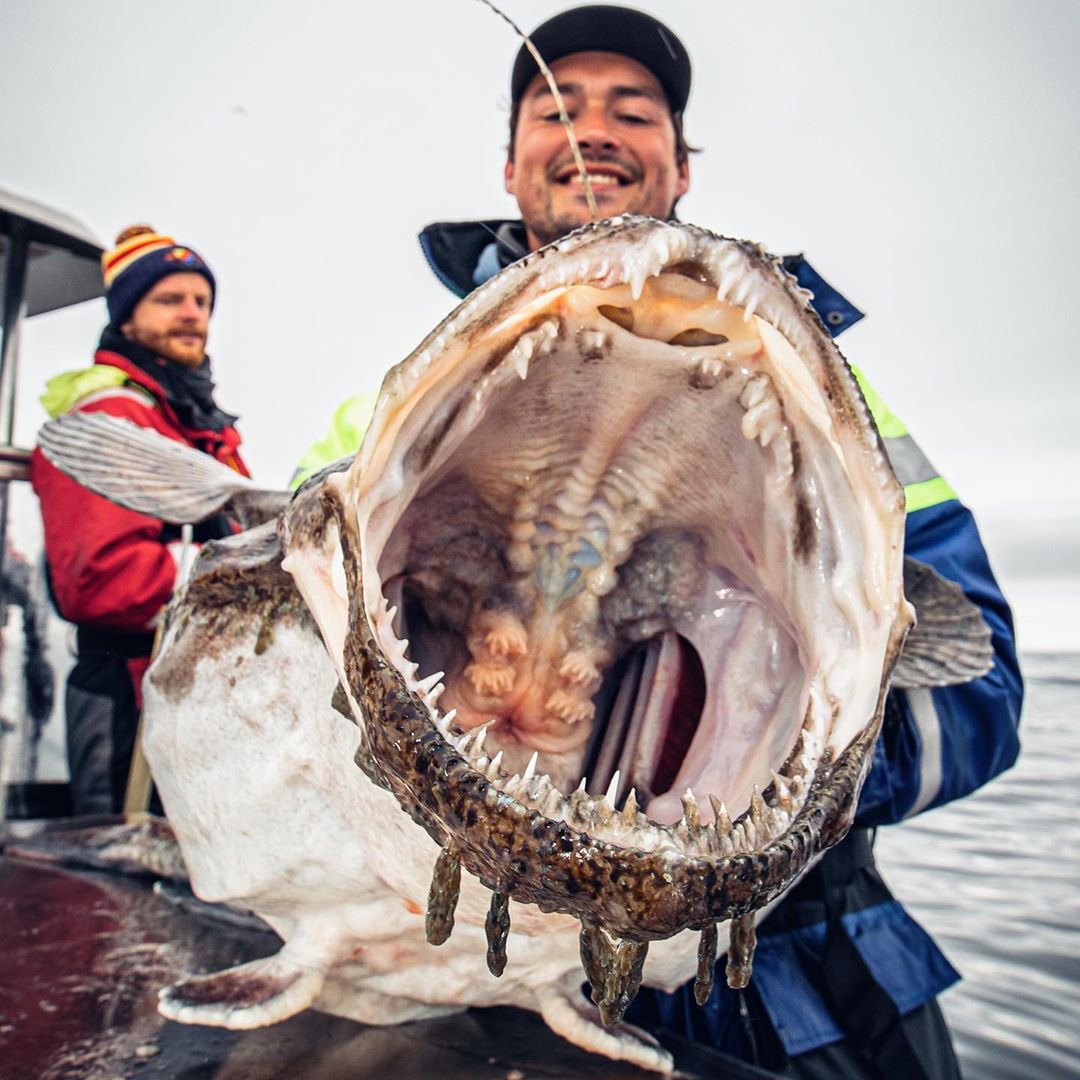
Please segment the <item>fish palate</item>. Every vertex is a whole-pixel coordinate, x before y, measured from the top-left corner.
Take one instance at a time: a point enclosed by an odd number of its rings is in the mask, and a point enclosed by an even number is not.
[[[642,981],[670,989],[696,974],[699,1001],[710,993],[715,956],[727,946],[727,981],[744,986],[751,975],[755,920],[850,826],[891,685],[940,684],[974,678],[989,668],[988,631],[956,586],[908,566],[921,619],[901,658],[914,613],[904,594],[904,498],[854,377],[796,283],[761,248],[679,224],[627,217],[587,227],[513,265],[468,297],[385,381],[360,453],[309,480],[276,520],[207,547],[170,611],[161,649],[146,681],[145,748],[198,895],[254,908],[287,939],[276,957],[169,987],[161,1008],[174,1019],[245,1027],[279,1020],[310,1004],[369,1022],[393,1022],[474,1004],[510,1003],[539,1010],[552,1028],[584,1047],[665,1072],[671,1057],[620,1019]],[[168,519],[170,498],[213,512],[229,499],[254,501],[245,480],[189,454],[186,488],[177,455],[141,484],[135,459],[154,471],[146,433],[128,433],[136,447],[110,496]],[[584,969],[596,1010],[578,993]]]

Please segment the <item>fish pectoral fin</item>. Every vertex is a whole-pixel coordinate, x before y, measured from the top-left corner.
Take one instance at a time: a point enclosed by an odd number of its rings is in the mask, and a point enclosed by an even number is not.
[[[674,1059],[647,1031],[621,1021],[605,1027],[602,1022],[599,1010],[580,995],[579,982],[575,980],[573,987],[567,992],[554,985],[538,991],[537,1004],[542,1017],[549,1028],[569,1042],[587,1051],[605,1056],[614,1060],[623,1060],[644,1070],[670,1075],[674,1068]]]
[[[906,597],[915,608],[917,621],[907,637],[893,672],[892,685],[897,688],[938,687],[969,682],[986,674],[993,666],[991,632],[978,607],[967,598],[959,586],[943,577],[932,567],[906,556],[904,562],[904,589]]]
[[[136,814],[124,819],[118,818],[95,825],[80,824],[79,820],[49,823],[39,832],[29,837],[5,839],[0,845],[7,855],[38,861],[56,863],[131,875],[146,875],[187,883],[188,877],[182,854],[171,825],[165,819],[146,814]]]
[[[321,967],[303,966],[289,956],[289,947],[285,946],[280,953],[208,975],[190,977],[159,991],[158,1011],[168,1019],[182,1023],[246,1030],[274,1024],[287,1019],[312,1005],[323,988],[327,972]]]
[[[252,481],[204,452],[123,419],[96,413],[70,413],[48,422],[39,430],[38,445],[50,463],[83,486],[120,506],[175,524],[195,524],[219,512],[237,493],[255,491]]]

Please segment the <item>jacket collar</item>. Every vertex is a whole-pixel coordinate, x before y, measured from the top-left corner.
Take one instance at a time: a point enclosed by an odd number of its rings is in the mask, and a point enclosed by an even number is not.
[[[504,268],[527,254],[524,225],[520,220],[487,219],[478,221],[438,222],[426,226],[419,235],[419,241],[427,262],[438,279],[458,297],[462,298]],[[817,272],[801,254],[782,256],[783,268],[796,278],[800,286],[813,292],[812,305],[832,337],[836,337],[863,318],[864,314],[827,282]]]
[[[478,221],[440,222],[427,225],[419,235],[419,241],[427,262],[438,279],[461,299],[502,269],[529,253],[521,220],[489,219]]]

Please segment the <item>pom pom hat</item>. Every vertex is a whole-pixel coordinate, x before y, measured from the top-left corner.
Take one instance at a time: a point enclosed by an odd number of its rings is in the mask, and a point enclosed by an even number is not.
[[[117,328],[127,322],[139,301],[161,279],[173,273],[192,272],[200,274],[207,280],[211,290],[211,305],[216,294],[216,282],[211,270],[198,254],[189,248],[177,245],[171,236],[158,233],[149,225],[135,225],[124,230],[117,236],[115,248],[102,254],[102,266],[110,324]]]

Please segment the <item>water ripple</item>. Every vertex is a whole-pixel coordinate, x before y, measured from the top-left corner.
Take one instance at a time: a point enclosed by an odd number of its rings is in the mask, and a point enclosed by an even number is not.
[[[967,1080],[1014,1080],[1018,1077],[1075,1078],[1080,1075],[1080,872],[1080,655],[1026,656],[1027,694],[1022,721],[1023,752],[1015,768],[969,798],[880,832],[876,849],[883,872],[898,897],[935,938],[965,979],[942,997]]]

